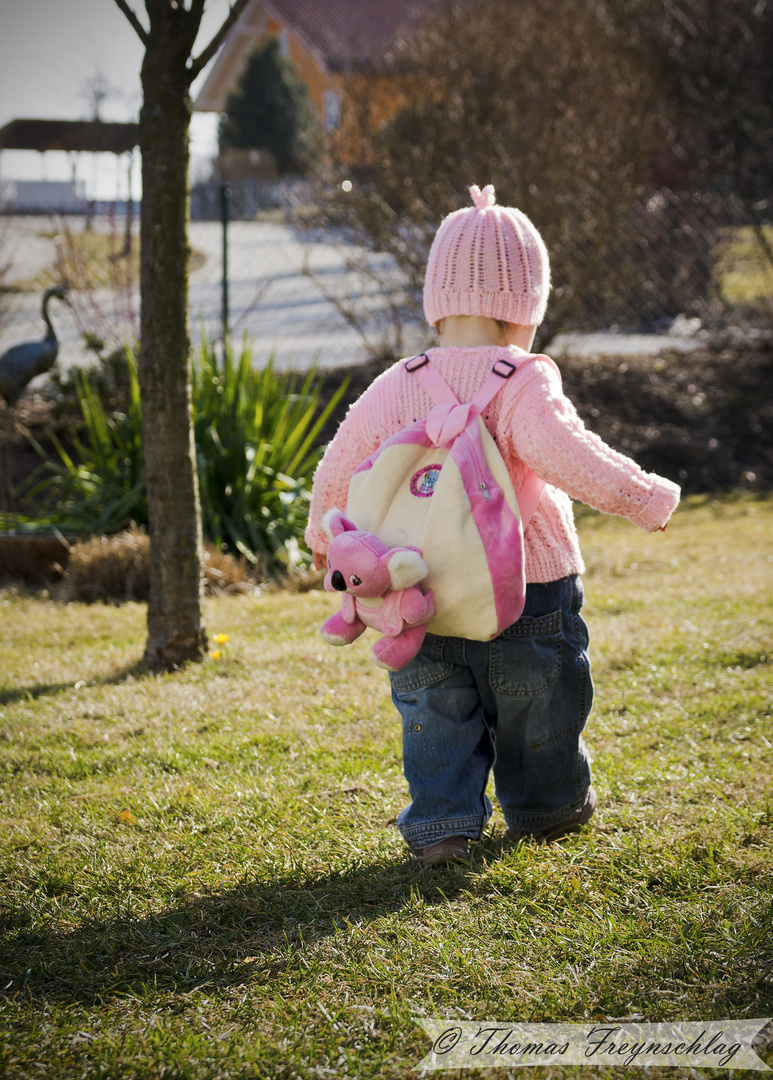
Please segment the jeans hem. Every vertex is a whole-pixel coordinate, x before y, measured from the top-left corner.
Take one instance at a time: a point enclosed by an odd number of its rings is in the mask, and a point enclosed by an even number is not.
[[[424,823],[403,829],[398,820],[398,828],[409,847],[415,849],[431,845],[454,836],[465,836],[473,840],[479,840],[488,818],[484,816],[456,818]]]
[[[565,807],[547,814],[514,814],[503,810],[503,814],[508,831],[515,832],[540,832],[558,825],[570,817],[585,804],[591,784],[569,804]]]

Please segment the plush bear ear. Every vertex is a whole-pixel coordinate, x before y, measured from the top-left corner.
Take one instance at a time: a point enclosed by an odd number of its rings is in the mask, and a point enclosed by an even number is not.
[[[343,513],[337,508],[332,508],[323,518],[322,525],[324,530],[331,540],[343,533],[349,531],[357,531],[355,524],[345,517]]]
[[[383,559],[389,572],[392,588],[396,590],[406,589],[416,584],[428,575],[428,568],[419,551],[409,548],[397,548],[387,553]]]

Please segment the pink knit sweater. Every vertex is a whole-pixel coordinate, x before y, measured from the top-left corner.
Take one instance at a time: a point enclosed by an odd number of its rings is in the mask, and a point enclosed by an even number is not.
[[[545,491],[524,535],[527,582],[548,582],[584,570],[570,500],[578,499],[600,511],[619,515],[652,532],[664,526],[679,502],[680,488],[669,480],[644,472],[630,459],[617,452],[585,428],[573,405],[563,394],[559,375],[550,363],[536,359],[509,379],[484,414],[484,421],[509,468],[516,494],[529,467],[546,482]],[[389,436],[429,413],[433,403],[417,379],[397,364],[378,377],[352,407],[326,451],[315,474],[306,540],[311,550],[324,556],[329,542],[321,524],[324,514],[334,506],[345,509],[349,481],[356,467]],[[517,359],[525,354],[516,347],[481,346],[434,348],[428,355],[462,402],[469,402],[499,358]]]

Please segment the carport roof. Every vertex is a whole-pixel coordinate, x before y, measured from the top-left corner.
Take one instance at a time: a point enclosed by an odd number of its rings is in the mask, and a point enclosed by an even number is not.
[[[52,150],[123,153],[131,151],[139,142],[139,123],[119,123],[96,121],[84,121],[36,119],[14,119],[0,129],[0,149],[36,150],[42,152]]]

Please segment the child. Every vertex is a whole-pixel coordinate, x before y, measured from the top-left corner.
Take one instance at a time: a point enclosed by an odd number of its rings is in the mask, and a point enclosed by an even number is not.
[[[551,840],[581,827],[593,815],[596,799],[582,735],[593,699],[586,626],[581,614],[583,565],[569,499],[578,499],[603,512],[617,514],[650,531],[664,529],[680,498],[677,485],[644,471],[586,429],[562,390],[559,372],[547,357],[531,360],[508,380],[482,417],[508,467],[516,494],[529,468],[547,483],[524,537],[527,588],[524,614],[491,643],[428,634],[418,656],[399,672],[390,673],[393,699],[402,717],[404,770],[413,803],[398,817],[398,827],[417,860],[429,866],[466,858],[468,840],[478,840],[493,810],[485,791],[491,769],[509,838]],[[424,312],[441,343],[427,354],[462,402],[469,402],[500,358],[524,361],[545,311],[550,284],[547,250],[536,228],[520,210],[497,205],[492,186],[469,189],[475,206],[451,213],[441,224],[430,250],[424,290]],[[345,509],[349,481],[356,467],[389,436],[428,414],[434,404],[417,380],[399,362],[377,378],[350,409],[316,471],[306,540],[321,566],[329,544],[321,519],[334,506]]]

